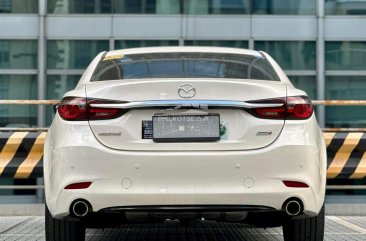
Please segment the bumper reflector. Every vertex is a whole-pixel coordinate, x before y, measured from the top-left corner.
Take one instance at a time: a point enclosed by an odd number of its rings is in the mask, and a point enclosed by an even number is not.
[[[309,186],[305,183],[301,182],[293,181],[284,180],[283,182],[285,185],[285,186],[293,188],[309,188]]]
[[[91,184],[93,182],[82,182],[78,183],[75,183],[67,185],[64,189],[84,189],[88,188]]]

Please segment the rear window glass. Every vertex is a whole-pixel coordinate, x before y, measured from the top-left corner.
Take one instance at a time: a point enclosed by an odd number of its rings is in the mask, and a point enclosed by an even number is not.
[[[91,81],[99,81],[125,79],[164,78],[222,78],[249,79],[279,81],[279,78],[275,71],[268,61],[262,56],[243,55],[239,54],[213,53],[156,53],[136,54],[121,56],[109,56],[99,62],[92,76]]]

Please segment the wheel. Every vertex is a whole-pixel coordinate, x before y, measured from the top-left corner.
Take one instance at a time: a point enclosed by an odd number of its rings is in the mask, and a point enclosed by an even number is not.
[[[85,239],[85,229],[81,223],[76,221],[73,221],[59,220],[52,217],[48,209],[47,205],[45,205],[45,221],[46,237],[46,241],[84,241]]]
[[[294,219],[286,223],[283,227],[283,233],[285,241],[323,241],[324,237],[325,214],[324,209],[324,204],[322,208],[318,215],[314,217],[301,219]]]

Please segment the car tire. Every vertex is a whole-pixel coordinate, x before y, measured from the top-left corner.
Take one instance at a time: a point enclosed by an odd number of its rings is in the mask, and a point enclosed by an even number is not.
[[[84,241],[85,239],[85,227],[83,227],[82,223],[77,221],[59,220],[52,217],[48,209],[47,205],[45,205],[45,225],[46,241]]]
[[[285,241],[323,241],[324,237],[325,216],[324,205],[317,216],[309,218],[299,219],[293,219],[287,222],[283,227],[283,233]]]

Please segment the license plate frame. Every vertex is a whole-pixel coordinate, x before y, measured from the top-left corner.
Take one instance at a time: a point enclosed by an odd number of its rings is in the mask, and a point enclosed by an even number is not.
[[[210,114],[182,115],[155,115],[152,117],[153,129],[152,138],[154,142],[214,142],[220,140],[220,115],[215,113],[208,113]],[[171,129],[170,131],[167,127],[163,127],[162,125],[170,125]],[[181,136],[175,135],[174,137],[174,133],[179,133]],[[163,130],[166,133],[162,133]],[[200,132],[200,134],[196,133]]]

